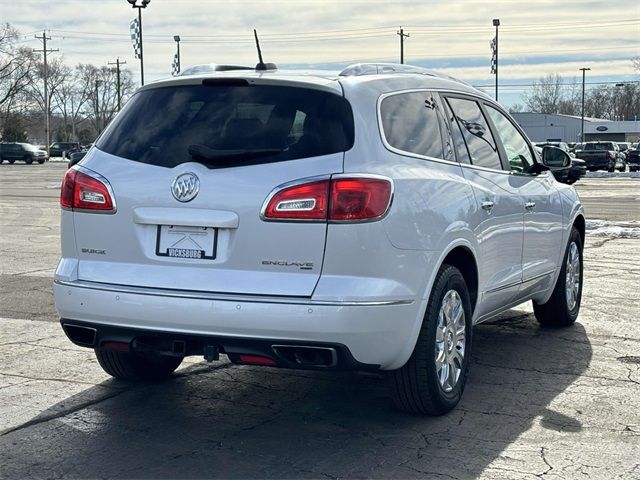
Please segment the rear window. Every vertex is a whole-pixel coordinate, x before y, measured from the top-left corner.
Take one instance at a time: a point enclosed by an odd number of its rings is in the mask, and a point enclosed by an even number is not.
[[[216,84],[163,87],[140,92],[130,99],[126,106],[96,143],[97,148],[111,154],[131,160],[170,168],[191,161],[198,161],[212,168],[216,168],[282,161],[332,154],[349,150],[354,142],[353,113],[347,100],[336,94],[306,88],[262,85],[243,85],[241,81],[235,81],[233,85]]]
[[[609,143],[586,143],[584,147],[584,150],[614,150],[613,144]]]

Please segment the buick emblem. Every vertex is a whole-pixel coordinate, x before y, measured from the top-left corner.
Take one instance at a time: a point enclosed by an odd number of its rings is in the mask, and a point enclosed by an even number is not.
[[[193,173],[189,173],[182,174],[175,178],[171,186],[172,193],[175,199],[181,202],[188,202],[195,198],[199,191],[199,178]]]

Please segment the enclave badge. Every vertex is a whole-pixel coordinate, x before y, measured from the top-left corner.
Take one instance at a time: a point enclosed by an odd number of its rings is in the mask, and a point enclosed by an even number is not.
[[[181,202],[188,202],[194,199],[197,195],[199,191],[199,179],[194,173],[188,172],[180,175],[174,180],[171,186],[172,193],[175,199]]]

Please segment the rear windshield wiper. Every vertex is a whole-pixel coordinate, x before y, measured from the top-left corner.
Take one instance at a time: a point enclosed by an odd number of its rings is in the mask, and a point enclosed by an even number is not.
[[[261,149],[213,149],[205,145],[199,144],[193,144],[188,147],[188,152],[192,158],[211,162],[213,161],[220,160],[223,164],[225,160],[250,159],[259,158],[278,154],[282,152],[282,149],[273,148],[269,149],[265,148]]]

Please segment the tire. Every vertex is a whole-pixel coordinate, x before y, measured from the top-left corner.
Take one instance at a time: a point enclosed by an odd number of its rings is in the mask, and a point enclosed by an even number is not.
[[[448,265],[443,265],[437,274],[415,348],[410,358],[403,367],[389,373],[391,392],[394,402],[399,409],[414,413],[432,415],[442,415],[453,409],[461,399],[469,369],[472,333],[470,296],[464,279],[458,268]],[[455,317],[448,323],[448,316],[444,314],[445,300],[450,300],[458,304],[458,308],[451,311]],[[449,365],[454,365],[453,375],[447,375],[450,370]],[[439,369],[436,356],[443,359]],[[450,330],[451,326],[458,326],[463,328]],[[455,310],[459,311],[461,315],[455,315]]]
[[[609,167],[607,171],[610,173],[616,172],[615,171],[615,164],[613,164],[613,165]]]
[[[182,362],[183,357],[141,355],[108,349],[98,348],[93,350],[100,365],[106,373],[116,378],[124,380],[145,381],[159,381],[169,378]]]
[[[29,157],[25,157],[24,160],[27,165],[31,165],[33,163],[33,159]]]
[[[10,163],[8,164],[14,164],[15,160],[11,159],[7,161]]]
[[[573,226],[565,253],[560,273],[552,294],[548,301],[543,304],[539,304],[534,301],[533,306],[536,318],[541,325],[551,327],[566,327],[572,325],[577,319],[580,307],[583,282],[583,246],[581,237],[577,229]],[[569,293],[567,289],[568,273],[573,286]],[[574,262],[577,257],[578,263]]]
[[[38,164],[42,164],[40,165],[44,164],[45,160],[38,160]]]

